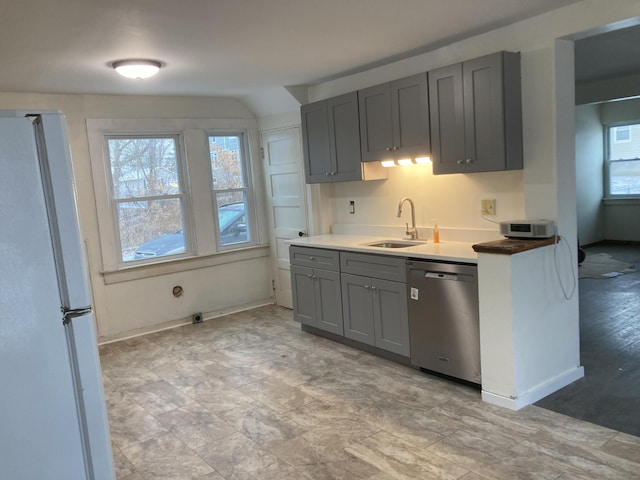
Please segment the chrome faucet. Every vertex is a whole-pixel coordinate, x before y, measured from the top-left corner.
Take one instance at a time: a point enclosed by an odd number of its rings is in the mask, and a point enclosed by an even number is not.
[[[403,197],[400,201],[398,207],[397,217],[400,218],[402,213],[402,207],[405,201],[409,203],[411,208],[411,223],[412,225],[410,229],[407,221],[406,225],[406,231],[405,233],[410,239],[415,240],[418,238],[418,233],[415,222],[415,209],[413,201],[407,197]]]

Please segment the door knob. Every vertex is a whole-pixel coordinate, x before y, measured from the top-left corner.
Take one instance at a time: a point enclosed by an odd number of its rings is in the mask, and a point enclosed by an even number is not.
[[[299,237],[305,237],[307,235],[305,231],[299,231],[298,234]]]

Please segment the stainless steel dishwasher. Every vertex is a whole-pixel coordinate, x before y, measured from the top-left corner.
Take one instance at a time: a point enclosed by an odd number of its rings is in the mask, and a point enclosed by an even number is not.
[[[443,374],[475,384],[481,384],[477,266],[471,265],[407,260],[407,276],[409,296],[410,351],[411,363],[422,369]]]

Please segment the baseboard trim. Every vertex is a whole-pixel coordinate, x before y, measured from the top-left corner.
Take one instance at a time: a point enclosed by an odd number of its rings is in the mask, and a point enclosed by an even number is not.
[[[133,338],[179,327],[192,324],[192,318],[190,316],[184,318],[162,323],[151,326],[125,332],[109,337],[100,337],[98,340],[98,345],[103,345]],[[276,304],[273,298],[267,298],[239,305],[203,313],[203,321],[209,321],[224,316],[245,311],[264,306]]]
[[[516,397],[507,397],[483,390],[481,394],[482,400],[488,403],[513,410],[519,410],[534,403],[581,378],[584,377],[584,369],[581,365],[576,368],[562,374],[527,392]]]

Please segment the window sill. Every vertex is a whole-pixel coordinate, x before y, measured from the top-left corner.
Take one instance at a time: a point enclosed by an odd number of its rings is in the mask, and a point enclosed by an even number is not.
[[[602,203],[606,206],[625,205],[623,206],[634,205],[640,205],[640,196],[635,197],[607,197],[602,199]]]
[[[214,254],[169,260],[151,264],[138,265],[111,271],[102,271],[101,274],[104,279],[104,283],[107,285],[136,280],[157,276],[181,272],[231,263],[270,256],[270,249],[269,245],[260,245],[230,251],[218,252]]]

